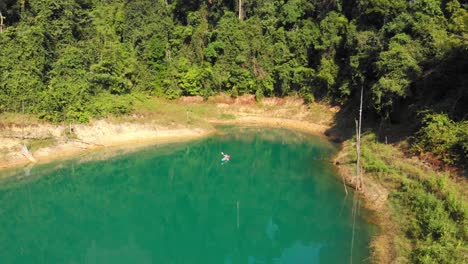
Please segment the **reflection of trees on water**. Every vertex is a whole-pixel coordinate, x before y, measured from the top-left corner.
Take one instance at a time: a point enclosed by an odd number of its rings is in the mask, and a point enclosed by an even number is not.
[[[5,252],[18,252],[17,259],[6,259],[4,263],[21,262],[21,256],[27,256],[37,262],[43,260],[56,263],[70,261],[83,262],[89,255],[104,252],[109,256],[113,256],[112,249],[126,252],[144,262],[149,256],[158,263],[223,262],[227,255],[234,263],[247,262],[249,258],[260,259],[269,262],[283,258],[287,252],[307,248],[319,248],[321,260],[336,255],[336,250],[348,252],[347,237],[339,238],[344,234],[350,233],[350,221],[336,221],[342,205],[341,186],[329,175],[331,171],[327,164],[314,158],[321,156],[329,156],[333,150],[330,146],[316,139],[281,130],[265,133],[247,129],[190,144],[179,144],[145,149],[137,153],[118,156],[106,161],[97,161],[60,168],[52,174],[30,183],[0,190],[0,204],[3,215],[0,219],[0,251]],[[221,167],[220,160],[220,150],[232,155],[231,161]],[[239,201],[239,227],[237,227],[237,201]],[[340,217],[350,219],[350,209]],[[170,155],[158,155],[158,153],[169,153],[171,148],[174,152]],[[341,253],[344,261],[348,261],[347,253]],[[29,194],[31,202],[25,202]]]

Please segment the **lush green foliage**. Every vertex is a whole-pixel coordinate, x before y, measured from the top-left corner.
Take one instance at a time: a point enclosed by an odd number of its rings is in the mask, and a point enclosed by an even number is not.
[[[238,19],[238,5],[235,1],[129,0],[55,0],[33,1],[5,0],[0,3],[0,10],[5,17],[5,30],[0,36],[2,55],[0,62],[0,112],[20,111],[23,101],[27,111],[53,121],[67,120],[86,121],[92,116],[106,114],[112,107],[95,108],[102,97],[108,98],[141,91],[170,98],[176,98],[183,95],[201,95],[205,97],[224,90],[234,96],[247,93],[262,96],[299,94],[309,101],[325,96],[342,104],[355,97],[361,86],[365,88],[366,106],[385,118],[390,117],[398,103],[404,100],[431,107],[443,104],[440,108],[458,120],[463,118],[467,99],[463,86],[467,80],[466,74],[468,17],[467,4],[463,1],[422,0],[418,1],[359,0],[317,1],[293,0],[243,0],[243,20]],[[116,112],[127,112],[122,107]]]
[[[447,163],[452,164],[456,162],[466,163],[468,159],[468,121],[455,122],[446,115],[442,114],[426,114],[423,119],[423,125],[416,135],[416,141],[413,145],[413,149],[418,152],[430,152]]]
[[[363,162],[365,171],[378,177],[379,181],[393,191],[389,198],[391,203],[399,210],[400,214],[394,215],[401,224],[401,234],[408,242],[404,245],[399,246],[406,249],[408,253],[398,252],[399,257],[406,257],[410,263],[465,263],[468,255],[468,205],[464,195],[464,185],[458,186],[445,175],[423,167],[417,161],[406,159],[403,154],[390,145],[378,143],[374,134],[364,135],[362,147]]]
[[[0,112],[21,112],[24,104],[24,111],[54,122],[64,121],[85,122],[92,117],[132,112],[136,94],[147,94],[175,98],[186,95],[200,95],[206,98],[219,92],[226,92],[234,96],[249,93],[261,98],[267,96],[301,95],[308,101],[323,97],[342,104],[358,99],[361,86],[365,92],[365,111],[387,120],[397,119],[397,113],[403,111],[418,112],[429,109],[436,113],[423,117],[421,129],[416,136],[414,148],[419,152],[431,152],[447,162],[466,161],[468,149],[468,126],[466,122],[468,99],[468,4],[466,0],[316,0],[243,0],[243,19],[238,18],[238,2],[223,0],[194,1],[182,0],[44,0],[39,1],[1,0],[0,10],[6,18],[3,31],[0,35]],[[428,263],[457,262],[466,252],[466,206],[461,207],[450,191],[433,191],[431,181],[413,178],[420,172],[402,173],[406,168],[396,168],[384,157],[374,157],[380,150],[363,147],[366,170],[392,175],[400,188],[398,201],[416,215],[408,233],[417,243],[411,259],[415,262]]]
[[[185,95],[200,95],[205,98],[219,92],[226,92],[232,95],[255,94],[258,99],[268,96],[300,95],[309,102],[321,97],[344,104],[356,100],[360,87],[364,88],[366,111],[376,113],[380,118],[391,120],[401,111],[417,112],[429,109],[437,113],[445,113],[454,122],[436,116],[424,118],[414,149],[420,152],[431,152],[449,163],[467,160],[466,122],[456,123],[466,119],[468,69],[468,4],[457,0],[444,1],[440,0],[399,1],[377,0],[326,1],[284,0],[243,0],[243,20],[238,17],[238,4],[232,1],[94,0],[54,0],[32,1],[6,0],[0,3],[0,10],[5,17],[5,30],[0,35],[0,48],[2,52],[0,63],[0,112],[20,112],[24,104],[25,111],[54,122],[64,121],[85,122],[92,117],[127,113],[132,110],[132,94],[145,93],[174,99]]]

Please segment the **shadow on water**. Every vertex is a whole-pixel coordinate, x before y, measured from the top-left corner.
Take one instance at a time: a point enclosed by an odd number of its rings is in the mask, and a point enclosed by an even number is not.
[[[5,263],[176,263],[338,263],[349,262],[352,221],[352,199],[343,200],[343,190],[332,166],[324,160],[336,151],[332,144],[312,136],[281,129],[225,128],[224,134],[189,143],[152,146],[129,152],[122,151],[119,155],[100,153],[93,159],[76,159],[32,167],[28,173],[21,171],[22,177],[5,179],[1,182],[0,195],[0,252]],[[353,258],[357,264],[368,257],[370,228],[361,215],[356,222],[357,235],[354,246]],[[221,165],[221,150],[233,156],[228,163]]]

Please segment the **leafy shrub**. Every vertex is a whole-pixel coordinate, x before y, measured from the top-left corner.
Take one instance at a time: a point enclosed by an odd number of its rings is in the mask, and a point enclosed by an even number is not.
[[[468,210],[463,195],[446,174],[422,168],[412,161],[405,159],[401,153],[396,151],[392,145],[379,144],[374,133],[364,133],[362,140],[362,160],[365,171],[378,176],[382,183],[392,190],[389,197],[391,202],[398,206],[404,214],[398,214],[403,233],[413,246],[409,258],[410,263],[465,263],[468,255]],[[404,251],[397,254],[405,255]]]
[[[121,115],[129,113],[133,110],[133,102],[131,96],[125,96],[113,95],[106,93],[99,95],[93,103],[92,108],[93,114],[96,116],[105,116],[109,114],[117,115]]]
[[[429,264],[436,263],[463,263],[462,259],[453,254],[453,249],[443,244],[435,242],[417,246],[412,254],[412,258],[414,263],[425,263]]]
[[[415,140],[413,143],[412,148],[416,153],[430,152],[448,164],[453,164],[457,162],[466,163],[468,155],[468,122],[465,121],[456,123],[445,114],[436,114],[430,113],[423,116],[421,129],[416,134]]]

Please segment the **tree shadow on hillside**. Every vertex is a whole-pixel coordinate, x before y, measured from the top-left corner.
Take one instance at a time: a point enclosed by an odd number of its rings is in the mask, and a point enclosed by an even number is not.
[[[395,112],[391,117],[390,120],[383,120],[371,109],[364,109],[362,116],[362,133],[369,132],[375,133],[378,141],[382,143],[392,144],[396,144],[412,136],[419,127],[419,122],[416,117],[416,115],[411,113],[408,109],[408,105],[403,102],[399,107],[400,110]],[[359,115],[358,111],[359,103],[353,100],[341,107],[341,109],[336,115],[332,127],[326,131],[326,135],[330,137],[332,141],[341,142],[353,138],[356,134],[356,120],[358,119]]]
[[[399,104],[399,110],[394,113],[389,120],[384,121],[378,116],[370,110],[363,110],[362,133],[374,133],[378,142],[386,144],[398,145],[398,148],[408,157],[415,155],[410,149],[414,134],[417,132],[421,125],[418,116],[414,111],[410,111],[411,106],[407,105],[404,102]],[[334,121],[333,126],[324,133],[334,142],[340,143],[355,137],[356,133],[356,120],[359,116],[358,109],[358,103],[355,102],[344,105],[336,115]],[[468,178],[468,171],[462,166],[455,166],[446,164],[433,155],[427,154],[418,157],[431,167],[437,170],[451,171],[465,178]]]

